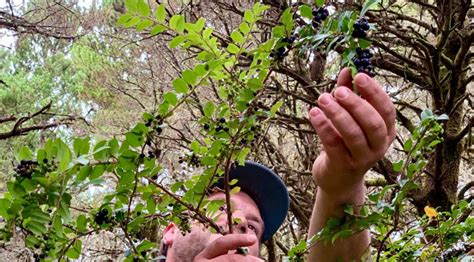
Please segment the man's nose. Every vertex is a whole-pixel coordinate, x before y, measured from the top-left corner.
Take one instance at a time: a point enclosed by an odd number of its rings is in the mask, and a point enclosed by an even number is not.
[[[236,211],[235,213],[234,211],[233,217],[234,221],[233,230],[235,233],[246,234],[248,230],[248,223],[244,215],[240,212]],[[236,214],[236,213],[240,213],[241,214]]]

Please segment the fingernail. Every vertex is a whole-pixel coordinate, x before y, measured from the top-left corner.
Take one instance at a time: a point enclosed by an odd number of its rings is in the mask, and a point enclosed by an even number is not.
[[[318,103],[324,105],[328,105],[332,100],[332,99],[329,94],[324,94],[320,96],[318,100]]]
[[[369,82],[369,77],[367,75],[363,74],[359,74],[359,77],[357,79],[358,85],[361,86],[367,86]]]
[[[321,111],[317,108],[312,108],[310,111],[310,116],[312,117],[316,117],[320,112]]]
[[[340,99],[343,99],[347,97],[349,93],[349,92],[348,88],[344,87],[339,87],[335,92],[335,96]]]

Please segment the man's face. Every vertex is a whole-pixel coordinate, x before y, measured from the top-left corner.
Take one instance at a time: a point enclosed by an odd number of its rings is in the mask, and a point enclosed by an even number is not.
[[[194,223],[190,232],[183,236],[176,226],[170,225],[165,231],[163,241],[169,246],[167,258],[167,261],[190,261],[212,242],[222,236],[221,234],[214,234],[200,224]],[[246,234],[254,234],[259,240],[263,234],[264,224],[260,212],[256,203],[244,192],[240,192],[231,196],[231,206],[233,213],[233,219],[239,223],[233,225],[233,233]],[[222,207],[215,223],[223,228],[228,228],[227,217],[225,207]],[[259,256],[259,241],[252,246],[248,247],[250,255]],[[225,193],[216,193],[209,197],[209,200],[225,200]]]

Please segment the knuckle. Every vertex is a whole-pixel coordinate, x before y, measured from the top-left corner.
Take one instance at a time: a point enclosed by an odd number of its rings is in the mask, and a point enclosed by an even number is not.
[[[368,131],[375,133],[378,132],[382,132],[386,133],[386,127],[384,122],[381,118],[380,120],[370,121],[367,124]]]
[[[353,143],[358,143],[358,142],[361,138],[363,136],[359,129],[353,128],[351,128],[347,130],[344,135],[346,139],[347,139]]]

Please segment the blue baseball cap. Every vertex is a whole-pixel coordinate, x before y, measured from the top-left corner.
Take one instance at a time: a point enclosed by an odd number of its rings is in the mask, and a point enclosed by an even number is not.
[[[242,191],[249,195],[257,205],[260,211],[264,224],[264,231],[262,235],[262,241],[268,240],[280,227],[287,215],[289,207],[289,198],[288,191],[284,183],[278,175],[266,166],[247,160],[243,166],[235,165],[229,170],[229,180],[236,179],[239,181],[232,187],[239,186]],[[223,179],[221,179],[211,187],[223,188]]]

